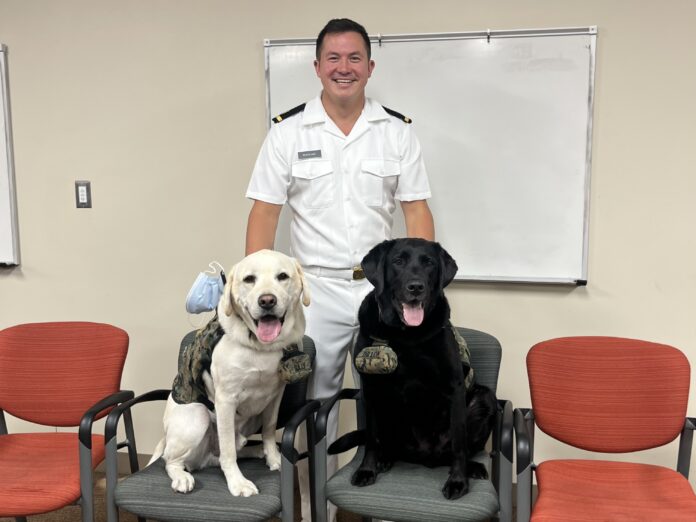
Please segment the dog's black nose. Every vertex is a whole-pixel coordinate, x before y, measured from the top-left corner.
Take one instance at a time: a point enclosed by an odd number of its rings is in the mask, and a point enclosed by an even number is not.
[[[277,304],[277,300],[275,296],[271,294],[262,294],[258,299],[258,303],[260,307],[267,310],[273,308]]]
[[[424,292],[425,288],[425,284],[421,281],[417,280],[412,280],[407,283],[406,287],[409,292],[414,295],[418,295]]]

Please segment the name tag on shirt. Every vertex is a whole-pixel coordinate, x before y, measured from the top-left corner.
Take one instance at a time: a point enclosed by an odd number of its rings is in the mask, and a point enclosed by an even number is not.
[[[312,150],[308,151],[299,151],[298,154],[298,159],[300,160],[314,158],[320,158],[322,157],[321,152],[321,150]]]

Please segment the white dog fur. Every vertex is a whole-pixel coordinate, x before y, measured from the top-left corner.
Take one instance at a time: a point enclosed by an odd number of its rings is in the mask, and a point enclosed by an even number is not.
[[[185,494],[194,488],[194,478],[190,472],[208,466],[220,465],[226,478],[229,491],[235,496],[247,497],[259,493],[255,484],[243,476],[237,464],[237,456],[264,456],[270,470],[279,469],[281,460],[275,437],[277,417],[284,386],[278,374],[278,367],[284,348],[294,343],[300,343],[305,329],[305,319],[300,301],[308,307],[310,298],[302,269],[297,261],[279,252],[263,250],[246,257],[232,268],[217,310],[220,323],[225,333],[214,350],[210,374],[204,374],[208,398],[215,404],[215,413],[200,403],[178,404],[169,396],[163,418],[165,435],[156,447],[151,463],[162,455],[174,490]],[[262,427],[262,445],[244,448],[248,437]],[[265,317],[272,326],[259,329],[259,318],[270,315],[281,319],[280,332],[274,319]]]

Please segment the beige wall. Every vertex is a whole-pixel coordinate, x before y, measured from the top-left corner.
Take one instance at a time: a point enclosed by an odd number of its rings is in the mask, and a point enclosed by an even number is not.
[[[195,275],[213,258],[230,267],[243,253],[243,236],[249,204],[242,196],[266,127],[262,38],[314,36],[329,17],[348,16],[363,22],[371,33],[436,32],[599,25],[591,206],[589,280],[587,288],[454,284],[449,291],[455,323],[487,331],[499,337],[505,350],[498,394],[523,407],[529,404],[524,358],[532,343],[558,335],[601,334],[643,338],[677,345],[696,362],[696,243],[694,239],[696,166],[696,37],[693,30],[696,5],[688,0],[635,1],[483,0],[424,2],[398,0],[338,2],[124,0],[117,2],[78,0],[0,0],[0,42],[8,45],[22,260],[21,268],[0,271],[0,328],[27,321],[64,320],[106,321],[124,327],[132,338],[122,386],[139,391],[171,385],[179,339],[192,326],[182,304]],[[138,414],[139,450],[149,452],[161,434],[159,405]],[[73,181],[91,180],[94,209],[75,210]],[[542,458],[570,453],[540,434],[537,455]],[[676,445],[640,459],[674,466]],[[25,429],[25,423],[10,419],[10,430]],[[692,392],[689,415],[696,415],[696,392]]]

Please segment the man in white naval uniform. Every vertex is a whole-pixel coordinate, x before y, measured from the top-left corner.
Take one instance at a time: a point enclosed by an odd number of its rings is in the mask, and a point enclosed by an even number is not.
[[[246,254],[273,247],[279,216],[283,205],[287,203],[291,210],[291,251],[303,267],[310,287],[312,303],[306,312],[308,335],[313,338],[318,352],[309,388],[312,397],[323,400],[335,394],[342,387],[346,356],[356,339],[358,326],[357,315],[362,300],[372,288],[359,267],[362,258],[376,244],[391,237],[395,200],[400,200],[408,236],[434,240],[434,223],[426,200],[431,194],[419,143],[412,130],[409,119],[365,97],[365,86],[374,68],[368,35],[362,25],[347,19],[330,20],[317,38],[315,68],[323,88],[320,96],[275,118],[259,154],[246,195],[254,201],[248,220],[246,239]],[[307,482],[300,467],[303,520],[309,520]],[[336,438],[338,413],[335,407],[328,428],[329,443]],[[328,477],[337,469],[334,457],[329,459]],[[330,520],[336,516],[333,508]]]

